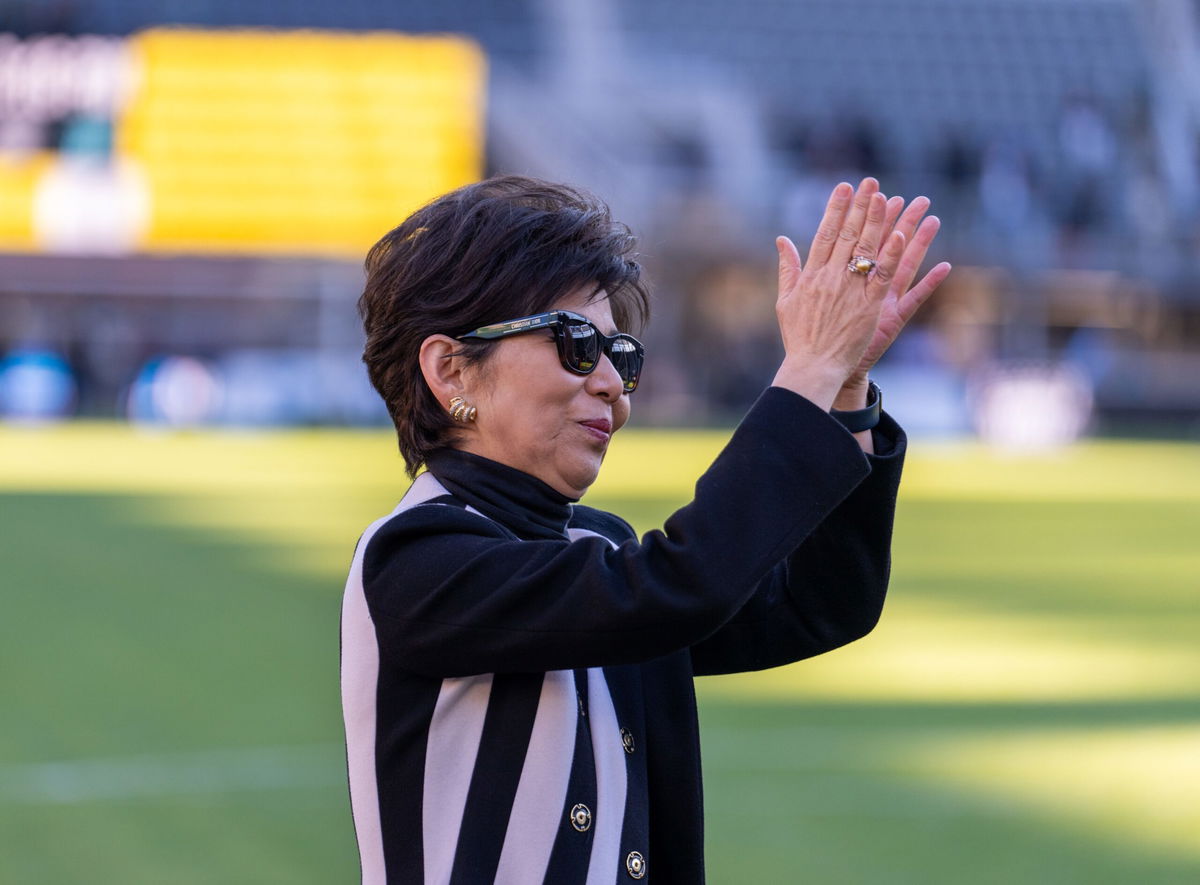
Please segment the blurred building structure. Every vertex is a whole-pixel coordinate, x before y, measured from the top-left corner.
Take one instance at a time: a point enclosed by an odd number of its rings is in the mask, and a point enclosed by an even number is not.
[[[10,237],[0,258],[0,354],[36,345],[65,355],[79,378],[79,411],[92,415],[118,412],[145,361],[167,353],[201,357],[227,380],[224,420],[358,421],[380,416],[357,370],[358,335],[353,309],[370,230],[398,222],[416,194],[373,205],[360,231],[344,220],[327,227],[324,241],[278,239],[290,221],[199,248],[185,236],[136,237],[162,205],[161,179],[119,169],[105,183],[92,179],[88,158],[119,156],[129,127],[106,130],[96,106],[127,99],[148,106],[137,78],[89,76],[43,120],[20,113],[13,71],[37,34],[89,41],[92,53],[120,54],[120,40],[171,24],[206,29],[256,28],[464,35],[481,45],[487,66],[482,172],[521,172],[590,186],[639,233],[658,297],[639,421],[723,420],[743,410],[779,358],[772,313],[774,233],[806,239],[834,182],[875,173],[887,193],[928,194],[944,223],[934,259],[949,258],[959,269],[881,367],[879,376],[931,431],[959,431],[971,424],[973,392],[1012,362],[1023,380],[1036,360],[1055,378],[1065,363],[1088,389],[1103,428],[1170,427],[1200,434],[1200,6],[1192,0],[712,0],[446,0],[437,4],[359,0],[192,0],[174,5],[142,0],[0,0],[0,111],[0,209],[26,200],[42,165],[73,155],[67,198],[43,197],[40,210],[72,219],[52,236]],[[372,186],[299,152],[276,188],[322,186],[361,194]],[[188,139],[201,153],[246,152],[241,125],[197,127]],[[312,397],[247,396],[245,379],[270,375],[273,354],[283,383],[316,385]],[[400,155],[429,140],[398,111],[386,136]],[[116,215],[76,204],[85,190],[93,207],[112,199],[105,186],[126,194]],[[418,88],[435,70],[396,57]],[[192,171],[175,192],[204,195],[203,175]],[[199,79],[196,91],[216,95],[222,87]],[[295,83],[300,108],[311,84]],[[194,217],[179,203],[180,224]]]

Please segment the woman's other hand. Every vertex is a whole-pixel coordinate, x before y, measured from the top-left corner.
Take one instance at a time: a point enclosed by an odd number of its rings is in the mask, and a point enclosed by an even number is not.
[[[779,292],[776,309],[786,354],[773,383],[795,391],[828,411],[845,382],[860,368],[880,329],[883,305],[899,269],[907,240],[902,226],[912,219],[902,218],[893,225],[888,225],[888,201],[880,194],[877,180],[867,177],[856,191],[847,183],[839,184],[833,191],[804,265],[792,240],[780,236],[776,242],[779,253]],[[858,255],[878,262],[870,276],[852,271],[847,266]]]
[[[882,303],[878,323],[871,341],[855,369],[848,378],[844,387],[865,394],[869,372],[895,340],[906,324],[951,272],[951,265],[947,262],[938,263],[914,286],[913,282],[940,227],[940,220],[935,216],[924,217],[930,206],[928,197],[917,197],[905,210],[903,198],[897,196],[888,200],[884,229],[898,231],[906,237],[907,245]]]

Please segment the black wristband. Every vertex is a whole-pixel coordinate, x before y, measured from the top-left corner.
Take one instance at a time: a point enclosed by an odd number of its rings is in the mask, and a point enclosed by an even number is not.
[[[829,413],[851,432],[855,433],[872,429],[879,423],[882,409],[882,394],[880,389],[873,380],[868,383],[868,404],[864,409],[843,411],[834,409]]]

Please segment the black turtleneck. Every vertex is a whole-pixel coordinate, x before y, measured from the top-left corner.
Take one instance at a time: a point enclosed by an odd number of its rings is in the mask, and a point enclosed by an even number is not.
[[[451,494],[489,518],[505,526],[522,538],[533,539],[563,539],[572,514],[572,499],[563,495],[538,478],[502,463],[465,451],[447,448],[436,451],[427,458],[427,468]]]

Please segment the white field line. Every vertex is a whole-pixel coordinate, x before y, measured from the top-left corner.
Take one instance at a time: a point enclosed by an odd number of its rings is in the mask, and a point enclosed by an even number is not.
[[[66,761],[0,765],[0,804],[62,804],[200,794],[216,794],[250,791],[328,787],[347,783],[344,750],[340,744],[218,749],[182,753],[82,759]]]

